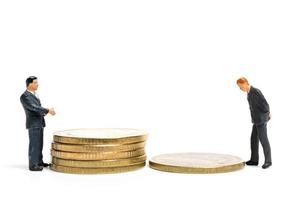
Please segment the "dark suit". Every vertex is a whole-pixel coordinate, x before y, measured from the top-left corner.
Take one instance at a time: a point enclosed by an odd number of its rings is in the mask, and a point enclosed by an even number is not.
[[[40,101],[35,95],[28,91],[26,91],[21,95],[20,99],[26,115],[26,128],[28,129],[29,135],[29,164],[30,166],[34,165],[38,165],[43,163],[43,157],[42,153],[43,147],[43,130],[45,126],[45,122],[44,117],[49,111],[48,109],[42,107]]]
[[[247,97],[249,104],[251,115],[253,125],[251,137],[251,160],[255,162],[258,162],[259,158],[259,141],[260,141],[263,147],[265,159],[265,162],[272,162],[271,155],[271,150],[269,142],[267,135],[267,123],[270,119],[270,110],[269,105],[265,98],[260,90],[251,86],[250,90],[247,96]]]

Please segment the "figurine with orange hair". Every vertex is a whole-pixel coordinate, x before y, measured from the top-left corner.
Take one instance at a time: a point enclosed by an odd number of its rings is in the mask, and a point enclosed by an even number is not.
[[[248,81],[245,77],[240,77],[237,81],[238,86],[242,91],[247,92],[247,99],[249,103],[252,121],[253,124],[251,138],[251,156],[250,160],[245,163],[248,165],[252,165],[257,166],[259,161],[259,141],[261,142],[263,149],[265,158],[265,162],[262,167],[264,169],[269,168],[272,164],[271,153],[271,149],[267,134],[267,124],[270,119],[270,110],[269,105],[264,96],[260,90],[250,85]]]

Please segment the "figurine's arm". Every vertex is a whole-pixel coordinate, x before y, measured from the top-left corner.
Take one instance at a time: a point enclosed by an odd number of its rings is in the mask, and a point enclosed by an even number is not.
[[[50,111],[46,108],[44,108],[32,102],[29,98],[29,96],[22,95],[20,100],[21,100],[22,105],[27,109],[33,112],[36,112],[42,115],[45,115]]]
[[[269,104],[268,103],[263,95],[260,91],[257,91],[257,93],[255,93],[256,102],[258,107],[261,111],[265,113],[270,112]]]

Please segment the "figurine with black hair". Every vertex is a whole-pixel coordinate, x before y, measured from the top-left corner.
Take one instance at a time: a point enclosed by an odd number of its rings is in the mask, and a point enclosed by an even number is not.
[[[38,88],[38,80],[36,76],[31,76],[26,79],[26,86],[27,88],[25,92],[21,95],[20,99],[25,112],[26,118],[26,127],[29,133],[29,152],[28,150],[29,158],[29,170],[34,171],[42,171],[44,167],[48,167],[49,165],[48,163],[44,163],[42,151],[43,151],[43,136],[44,132],[45,122],[44,116],[48,114],[52,115],[56,115],[54,108],[46,108],[42,107],[40,100],[36,92]]]

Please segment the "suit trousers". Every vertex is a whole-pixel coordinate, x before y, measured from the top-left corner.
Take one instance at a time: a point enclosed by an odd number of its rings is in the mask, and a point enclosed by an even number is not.
[[[267,162],[272,162],[271,155],[271,149],[267,134],[267,123],[264,123],[260,124],[253,124],[252,132],[251,137],[251,161],[258,162],[259,160],[259,140],[261,143],[263,148],[265,160],[265,164]]]
[[[43,162],[43,153],[42,155],[43,147],[43,128],[30,128],[28,129],[29,133],[29,149],[28,153],[29,157],[29,166],[42,164]]]

